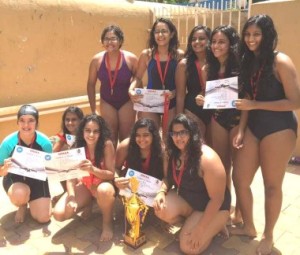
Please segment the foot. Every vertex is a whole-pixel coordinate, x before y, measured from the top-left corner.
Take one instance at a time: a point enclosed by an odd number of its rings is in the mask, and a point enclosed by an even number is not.
[[[102,232],[100,236],[100,242],[107,241],[111,240],[113,236],[113,230],[112,225],[111,223],[107,224],[108,223],[103,223],[103,228]]]
[[[24,221],[27,208],[27,205],[23,205],[25,206],[20,206],[17,211],[15,215],[15,223],[23,223]]]
[[[256,253],[259,255],[266,255],[271,254],[274,243],[273,242],[273,238],[269,238],[263,237],[260,242],[257,248]]]
[[[182,223],[172,224],[166,223],[168,222],[161,221],[161,225],[160,223],[162,229],[167,233],[171,234],[175,234],[179,231],[182,226]]]
[[[230,217],[230,221],[232,225],[239,225],[243,223],[243,220],[241,216],[239,216],[232,214]]]
[[[88,206],[84,207],[82,212],[81,217],[83,220],[86,220],[91,216],[92,212],[92,204],[91,202]]]
[[[244,225],[243,227],[239,228],[241,227],[231,227],[230,229],[230,233],[231,235],[235,235],[248,236],[250,238],[255,238],[257,235],[256,230],[251,228],[246,228]]]

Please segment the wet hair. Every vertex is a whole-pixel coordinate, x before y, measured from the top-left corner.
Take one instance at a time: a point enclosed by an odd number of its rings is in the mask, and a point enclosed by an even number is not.
[[[230,77],[237,76],[239,71],[238,50],[239,36],[237,32],[232,26],[228,25],[217,26],[211,33],[210,43],[208,49],[207,59],[208,65],[208,69],[207,80],[215,80],[219,78],[220,63],[211,50],[212,40],[215,34],[219,32],[223,33],[228,39],[229,41],[229,52],[228,57],[226,61],[225,73],[224,78],[228,78]]]
[[[171,20],[164,18],[158,18],[154,23],[150,32],[150,38],[149,36],[148,46],[152,51],[152,55],[153,57],[158,47],[157,43],[155,40],[155,36],[154,32],[158,23],[163,23],[167,25],[171,35],[172,33],[173,35],[169,42],[169,46],[168,51],[174,59],[177,59],[177,50],[179,47],[178,33],[176,28],[174,24],[173,24]]]
[[[202,154],[201,146],[202,144],[201,138],[201,134],[198,126],[196,122],[184,114],[181,113],[177,115],[171,122],[168,129],[169,133],[173,131],[173,126],[176,124],[182,124],[185,129],[189,131],[190,138],[186,146],[187,152],[188,160],[186,168],[190,171],[191,175],[197,174],[199,169],[199,162],[201,158]],[[180,155],[180,151],[174,143],[173,139],[169,134],[167,137],[167,151],[169,158],[168,171],[171,171],[172,167],[171,163],[173,159],[179,159]]]
[[[66,108],[62,116],[62,120],[61,127],[64,135],[67,134],[71,133],[70,132],[67,128],[65,124],[65,119],[67,114],[69,113],[73,113],[77,116],[79,120],[82,120],[84,116],[83,112],[82,111],[79,107],[75,106],[68,106],[70,107]]]
[[[149,169],[149,175],[159,179],[163,179],[163,162],[162,147],[162,143],[158,128],[153,120],[146,118],[141,118],[135,123],[131,132],[129,143],[128,151],[128,155],[126,159],[129,168],[137,170],[142,169],[142,159],[141,155],[140,148],[136,142],[136,134],[139,128],[147,128],[152,135],[151,154]]]
[[[82,120],[79,125],[76,137],[76,146],[77,148],[82,147],[86,147],[86,142],[84,138],[84,129],[87,123],[91,122],[95,122],[99,127],[100,134],[95,148],[95,163],[98,168],[100,166],[100,162],[104,157],[104,151],[105,143],[106,141],[111,139],[111,134],[106,122],[105,121],[102,117],[97,115],[98,114],[89,114],[91,115],[86,115]]]
[[[38,125],[39,115],[39,113],[37,109],[32,105],[26,104],[27,105],[22,105],[19,110],[17,114],[17,119],[18,121],[20,117],[24,115],[31,115],[35,118],[36,122],[37,126]]]
[[[111,25],[107,27],[102,31],[101,37],[101,41],[103,45],[105,36],[108,32],[112,32],[116,35],[119,40],[120,44],[120,47],[118,48],[121,48],[124,41],[124,34],[120,27],[116,25]]]
[[[275,55],[274,51],[276,48],[278,40],[278,35],[272,20],[269,16],[264,14],[260,14],[249,18],[245,24],[242,30],[242,38],[240,43],[239,52],[240,57],[241,61],[241,81],[246,84],[248,84],[251,78],[252,74],[258,70],[263,67],[263,68],[257,88],[259,90],[263,90],[268,83],[268,80],[273,73],[273,68]],[[259,50],[259,55],[255,57],[254,52],[250,51],[245,42],[245,38],[246,30],[253,25],[254,25],[261,29],[262,34],[262,38]]]
[[[198,25],[193,28],[190,33],[188,39],[187,47],[185,53],[185,58],[187,59],[186,76],[189,77],[189,72],[194,64],[194,63],[197,58],[192,46],[192,40],[195,32],[202,30],[204,31],[206,36],[208,40],[209,41],[211,33],[211,29],[206,26],[200,25]]]

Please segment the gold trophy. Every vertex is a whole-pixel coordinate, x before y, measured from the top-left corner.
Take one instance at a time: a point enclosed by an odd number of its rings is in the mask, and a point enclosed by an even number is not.
[[[143,223],[148,210],[148,206],[138,197],[137,193],[139,182],[135,176],[130,179],[131,188],[133,195],[129,198],[123,197],[123,202],[125,209],[125,227],[124,242],[128,245],[135,249],[142,245],[146,242],[146,238],[145,234],[140,231],[142,223]]]

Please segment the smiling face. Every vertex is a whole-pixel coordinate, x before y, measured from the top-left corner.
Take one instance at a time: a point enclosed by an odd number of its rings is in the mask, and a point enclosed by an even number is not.
[[[250,51],[252,51],[256,54],[258,54],[260,50],[260,47],[263,37],[261,29],[256,25],[250,25],[245,31],[243,35],[244,37],[244,41]]]
[[[141,149],[150,149],[152,144],[153,138],[153,136],[149,131],[147,127],[142,127],[144,128],[138,128],[135,135],[135,140],[137,144],[140,148]]]
[[[106,50],[106,51],[110,52],[119,50],[122,44],[121,40],[120,39],[114,31],[108,31],[104,36],[102,40],[103,45]]]
[[[206,34],[204,30],[202,29],[195,31],[192,37],[191,45],[194,52],[196,53],[200,53],[205,52],[208,42],[209,39]]]
[[[169,43],[173,35],[170,31],[168,26],[166,23],[162,22],[158,22],[156,26],[155,25],[154,34],[155,40],[158,46],[162,46],[169,45]]]
[[[225,34],[219,31],[213,35],[211,43],[211,49],[215,57],[221,62],[222,62],[227,59],[227,58],[229,54],[229,50],[230,44],[229,40]]]
[[[84,139],[88,146],[89,145],[96,145],[97,142],[100,137],[100,129],[99,125],[95,122],[94,121],[91,121],[87,122],[83,129],[84,135]]]
[[[79,125],[80,121],[79,116],[78,118],[77,114],[70,112],[68,112],[65,117],[64,122],[64,124],[67,129],[70,133],[70,134],[75,135]]]
[[[172,128],[171,136],[175,146],[181,151],[184,151],[189,143],[190,135],[189,131],[186,129],[185,128],[183,124],[174,124]]]
[[[37,126],[37,122],[34,116],[30,115],[21,115],[17,122],[19,129],[20,135],[23,136],[30,136],[35,134],[35,131]]]

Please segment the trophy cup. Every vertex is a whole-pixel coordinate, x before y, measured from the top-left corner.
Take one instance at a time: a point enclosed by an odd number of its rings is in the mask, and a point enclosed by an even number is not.
[[[124,242],[131,247],[135,249],[142,245],[146,242],[146,238],[145,234],[140,231],[142,223],[143,223],[148,210],[148,206],[138,197],[137,193],[139,182],[135,176],[130,179],[131,188],[133,195],[129,198],[123,197],[123,202],[125,210],[125,227]]]

